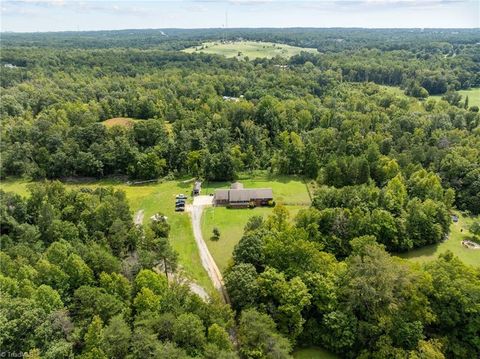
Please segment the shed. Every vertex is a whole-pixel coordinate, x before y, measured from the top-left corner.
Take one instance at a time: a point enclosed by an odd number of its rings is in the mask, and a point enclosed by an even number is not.
[[[201,182],[199,181],[195,181],[193,189],[193,195],[199,195],[201,191]]]

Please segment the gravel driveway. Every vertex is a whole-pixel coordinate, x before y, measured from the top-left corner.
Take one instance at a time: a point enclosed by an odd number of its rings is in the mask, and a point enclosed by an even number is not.
[[[214,286],[222,295],[226,303],[230,303],[229,298],[223,283],[223,279],[222,275],[209,251],[202,234],[201,227],[201,218],[204,207],[212,205],[213,200],[213,196],[196,196],[194,199],[193,204],[190,211],[192,219],[193,234],[198,247],[203,267],[204,267],[212,281]]]

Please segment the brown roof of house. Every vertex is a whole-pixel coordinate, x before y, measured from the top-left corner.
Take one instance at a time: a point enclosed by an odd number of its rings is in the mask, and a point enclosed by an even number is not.
[[[216,189],[214,199],[217,201],[240,202],[248,202],[252,200],[258,199],[262,199],[266,200],[273,199],[273,193],[272,189],[268,188],[260,188],[256,189]]]
[[[228,202],[229,194],[229,190],[227,189],[218,189],[214,191],[216,192],[215,193],[214,198],[216,200],[227,200]]]
[[[244,185],[243,184],[239,182],[236,182],[231,184],[231,189],[243,189],[244,187]]]
[[[268,188],[262,189],[234,189],[230,190],[229,197],[229,202],[247,202],[254,199],[273,199],[273,194],[272,190]]]

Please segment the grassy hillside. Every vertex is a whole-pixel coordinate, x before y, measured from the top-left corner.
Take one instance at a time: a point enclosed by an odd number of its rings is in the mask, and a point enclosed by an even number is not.
[[[239,59],[243,59],[247,56],[249,59],[260,58],[271,58],[277,56],[289,58],[303,51],[317,53],[317,50],[313,48],[304,48],[282,44],[278,44],[269,42],[241,41],[234,41],[225,43],[217,42],[207,42],[202,44],[202,46],[191,47],[184,50],[182,50],[188,53],[202,53],[223,55],[226,57],[231,58],[235,57]]]

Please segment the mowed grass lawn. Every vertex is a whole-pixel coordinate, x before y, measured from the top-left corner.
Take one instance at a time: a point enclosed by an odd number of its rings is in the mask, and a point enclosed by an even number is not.
[[[473,266],[480,267],[480,250],[468,249],[461,244],[461,241],[472,235],[468,229],[475,219],[474,217],[468,217],[456,211],[456,215],[459,217],[459,221],[455,223],[453,221],[450,227],[450,234],[448,239],[440,243],[413,250],[406,253],[398,254],[398,256],[418,262],[423,263],[436,259],[438,255],[447,251],[448,250],[460,258],[465,263]]]
[[[231,260],[234,247],[239,241],[243,234],[243,230],[249,218],[256,215],[266,217],[272,213],[273,208],[266,207],[235,209],[231,209],[224,207],[210,207],[205,209],[202,218],[202,231],[204,239],[215,261],[222,272],[227,268]],[[277,204],[284,204],[290,213],[290,218],[293,219],[300,209],[309,207],[311,203],[307,188],[305,184],[300,178],[291,176],[271,176],[267,174],[262,174],[251,178],[240,178],[239,182],[243,183],[245,188],[263,188],[267,187],[272,188],[274,197]],[[208,194],[213,193],[216,188],[228,188],[231,183],[221,182],[205,183],[202,190],[203,194]],[[220,239],[217,241],[210,240],[214,228],[218,228],[220,232]]]
[[[469,101],[469,107],[472,106],[476,106],[480,107],[480,88],[472,88],[468,90],[462,90],[456,91],[462,96],[461,100],[463,103],[468,95]],[[433,98],[439,100],[441,99],[443,95],[432,95],[434,96],[430,96],[430,98]]]
[[[466,90],[462,90],[458,91],[461,96],[464,101],[467,95],[469,98],[469,106],[479,106],[480,108],[480,88],[471,88],[473,89]]]
[[[104,180],[89,183],[75,184],[66,183],[66,186],[71,188],[88,187],[93,188],[101,186],[110,186],[125,191],[128,200],[132,211],[132,216],[139,210],[144,209],[144,223],[148,223],[149,218],[155,213],[160,212],[166,215],[171,226],[170,239],[172,245],[179,254],[179,262],[187,277],[193,280],[206,289],[208,292],[213,293],[214,289],[208,276],[202,265],[194,238],[189,214],[184,212],[174,212],[174,206],[175,196],[181,192],[189,196],[192,187],[192,183],[179,181],[167,181],[162,183],[136,186],[130,186],[118,181],[110,181]],[[8,180],[1,182],[0,186],[3,190],[17,193],[24,196],[28,194],[27,188],[28,182],[21,180]]]
[[[324,349],[317,347],[310,347],[308,348],[304,348],[296,349],[293,353],[293,357],[296,359],[338,359],[340,358],[336,355]]]
[[[303,51],[314,53],[318,53],[317,49],[313,48],[304,48],[282,44],[267,42],[245,41],[234,41],[225,43],[219,42],[204,42],[201,46],[191,47],[183,50],[184,52],[191,53],[201,53],[222,55],[229,58],[235,57],[239,59],[243,59],[247,56],[249,59],[260,58],[271,58],[278,56],[288,58],[298,54]]]

